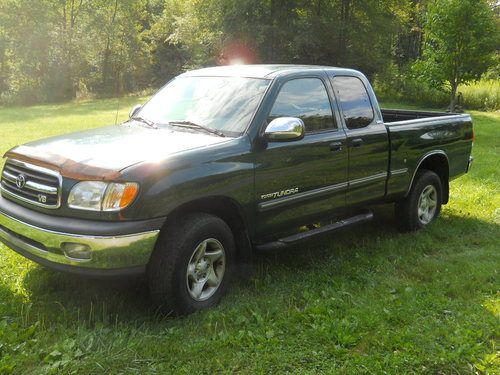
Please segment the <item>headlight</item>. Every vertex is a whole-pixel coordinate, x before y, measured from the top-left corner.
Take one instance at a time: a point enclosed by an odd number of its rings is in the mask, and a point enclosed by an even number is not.
[[[130,205],[137,195],[138,191],[138,184],[134,183],[110,183],[98,181],[84,181],[76,184],[72,189],[68,198],[68,206],[72,208],[85,210],[98,211],[118,211],[125,208]]]

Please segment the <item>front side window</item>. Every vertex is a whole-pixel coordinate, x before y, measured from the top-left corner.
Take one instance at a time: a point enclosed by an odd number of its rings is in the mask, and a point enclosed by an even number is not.
[[[270,81],[265,79],[234,77],[179,77],[172,81],[151,98],[139,112],[138,116],[152,121],[159,125],[177,121],[190,121],[232,136],[237,136],[244,132],[251,120]]]
[[[328,95],[322,80],[315,78],[303,78],[299,79],[294,79],[287,82],[283,85],[272,108],[268,118],[268,122],[279,117],[296,117],[302,119],[305,125],[306,132],[315,132],[335,128],[335,124]]]
[[[338,76],[333,79],[333,86],[343,113],[346,126],[350,129],[356,129],[365,127],[373,121],[374,117],[374,112],[366,89],[362,81],[358,77]]]

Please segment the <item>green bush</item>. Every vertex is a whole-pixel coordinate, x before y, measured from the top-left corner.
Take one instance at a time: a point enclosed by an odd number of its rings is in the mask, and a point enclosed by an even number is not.
[[[379,100],[391,102],[402,102],[434,108],[439,108],[446,107],[449,103],[449,98],[446,93],[430,87],[425,83],[417,80],[412,76],[411,72],[403,68],[399,69],[396,65],[391,65],[386,71],[380,74],[376,75],[373,84]]]

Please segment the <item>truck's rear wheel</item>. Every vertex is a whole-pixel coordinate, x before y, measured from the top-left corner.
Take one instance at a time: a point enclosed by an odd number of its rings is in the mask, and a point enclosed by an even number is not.
[[[422,170],[417,172],[413,185],[408,196],[395,204],[396,221],[399,229],[403,231],[413,231],[424,228],[438,217],[441,209],[442,201],[442,185],[439,176],[434,172],[427,170]]]
[[[161,234],[148,266],[148,282],[152,300],[166,313],[172,312],[176,314],[188,314],[198,310],[210,307],[218,303],[227,290],[230,282],[234,261],[234,239],[231,231],[227,224],[219,218],[209,214],[200,213],[188,215],[177,223],[170,223]]]

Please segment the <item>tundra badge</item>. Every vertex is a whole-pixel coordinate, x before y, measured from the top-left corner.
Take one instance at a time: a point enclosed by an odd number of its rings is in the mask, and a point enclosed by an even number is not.
[[[299,189],[298,187],[297,187],[277,192],[260,195],[262,200],[273,198],[277,198],[294,194],[298,193]]]

